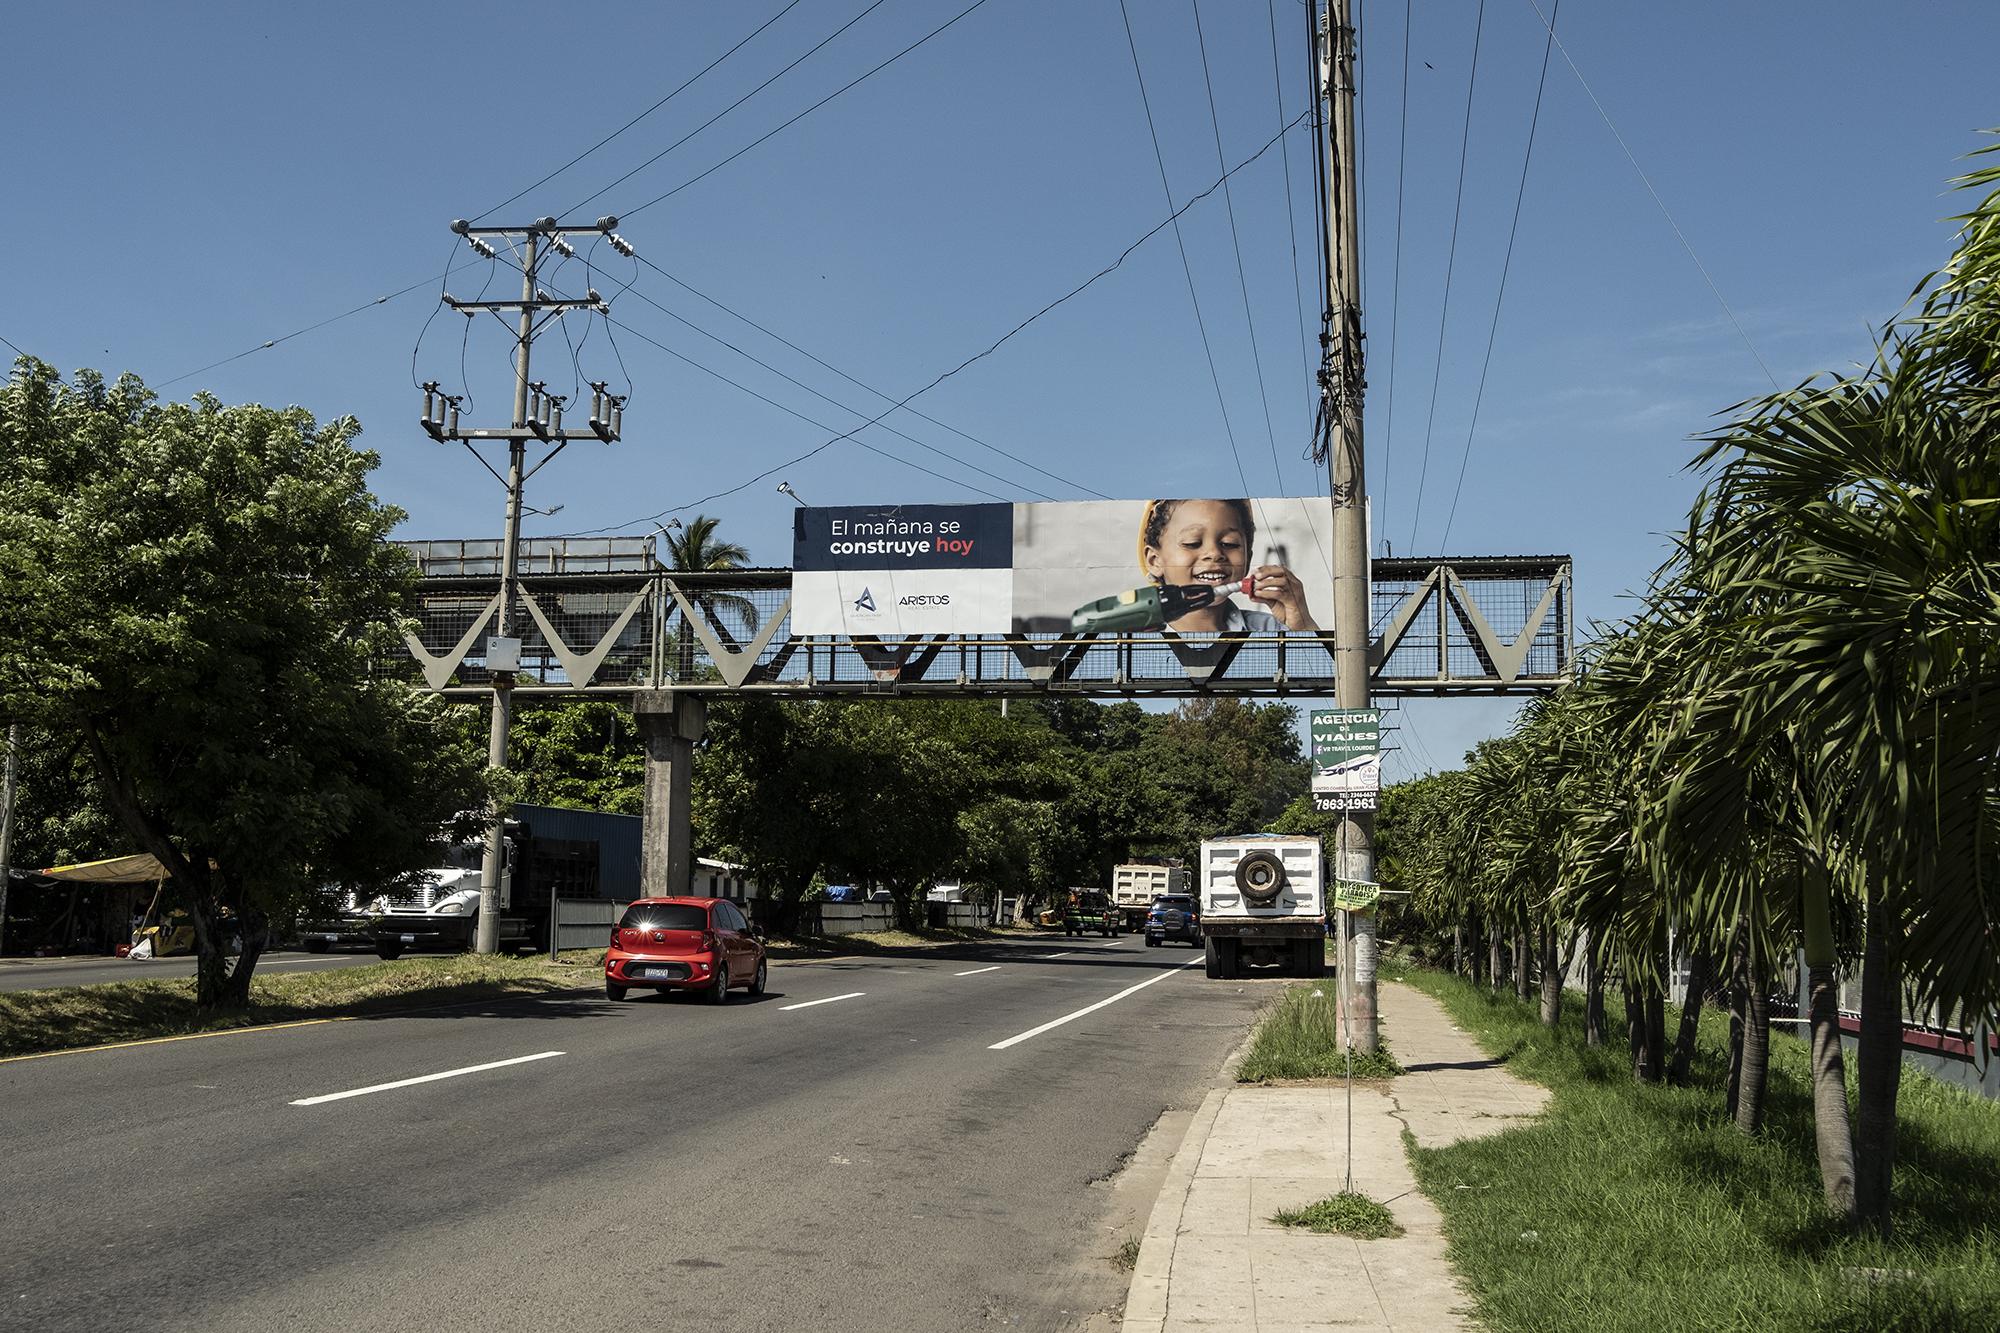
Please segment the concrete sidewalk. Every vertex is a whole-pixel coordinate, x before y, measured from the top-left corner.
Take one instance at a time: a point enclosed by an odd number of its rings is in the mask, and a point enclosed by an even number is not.
[[[1316,1333],[1326,1330],[1431,1330],[1471,1328],[1461,1312],[1468,1303],[1445,1258],[1439,1213],[1417,1189],[1400,1138],[1405,1127],[1425,1147],[1498,1132],[1539,1113],[1549,1093],[1510,1074],[1449,1021],[1438,1003],[1414,988],[1383,982],[1378,997],[1384,1040],[1408,1073],[1387,1084],[1356,1085],[1353,1094],[1353,1188],[1388,1205],[1407,1233],[1400,1238],[1364,1241],[1279,1227],[1268,1220],[1274,1212],[1336,1194],[1346,1186],[1348,1126],[1346,1085],[1231,1088],[1210,1093],[1190,1125],[1151,1215],[1130,1286],[1123,1321],[1125,1333],[1193,1333],[1197,1330]]]

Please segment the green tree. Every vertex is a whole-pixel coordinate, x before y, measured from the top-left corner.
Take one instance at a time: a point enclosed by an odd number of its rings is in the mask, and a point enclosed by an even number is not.
[[[716,573],[742,568],[748,561],[747,549],[736,543],[718,540],[715,535],[719,519],[698,514],[683,527],[665,531],[668,553],[667,567],[677,573]],[[732,638],[730,623],[740,624],[746,636],[755,633],[759,614],[753,601],[741,595],[711,590],[695,583],[682,591],[727,640]],[[676,679],[694,678],[697,639],[683,615],[676,629]]]
[[[517,799],[530,803],[627,814],[642,813],[645,753],[628,705],[599,697],[530,704],[516,712],[512,743]]]
[[[23,357],[0,393],[0,715],[81,744],[105,803],[134,842],[165,864],[197,935],[199,1002],[241,1006],[269,925],[321,882],[384,880],[426,864],[445,820],[484,801],[479,778],[451,743],[442,705],[398,683],[370,676],[371,662],[395,657],[414,572],[405,553],[383,540],[401,515],[376,501],[364,484],[376,456],[352,448],[353,419],[318,424],[303,410],[224,405],[209,396],[164,406],[133,376],[110,384],[88,371],[66,384],[49,365]]]

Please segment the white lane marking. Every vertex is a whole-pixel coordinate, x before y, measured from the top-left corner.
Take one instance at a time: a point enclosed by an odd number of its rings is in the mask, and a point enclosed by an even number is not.
[[[1070,956],[1074,956],[1074,951],[1064,951],[1052,954],[1037,956],[1042,959],[1055,959]]]
[[[289,1104],[295,1106],[310,1106],[417,1085],[560,1056],[566,1052],[554,1050],[503,1060],[330,1094],[294,1100]]]
[[[781,1006],[781,1011],[788,1011],[811,1007],[862,996],[866,992],[853,992],[784,1006]]]
[[[1164,980],[1196,962],[1203,962],[1204,958],[1195,958],[1161,972],[1154,977],[1134,985],[1109,997],[989,1046],[988,1050],[1003,1050],[1106,1007],[1160,981]]]
[[[993,966],[984,967],[956,973],[953,976],[961,977],[979,974],[995,970],[999,970],[1000,965],[991,965]]]

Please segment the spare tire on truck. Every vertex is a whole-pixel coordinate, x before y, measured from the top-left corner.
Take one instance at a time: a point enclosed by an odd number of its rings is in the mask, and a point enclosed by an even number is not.
[[[1235,867],[1234,876],[1237,887],[1246,900],[1258,906],[1268,906],[1275,902],[1286,885],[1287,879],[1283,863],[1275,853],[1267,850],[1255,850],[1244,855]]]

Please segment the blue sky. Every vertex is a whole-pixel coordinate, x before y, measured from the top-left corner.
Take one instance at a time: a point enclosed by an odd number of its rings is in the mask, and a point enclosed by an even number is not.
[[[501,488],[462,451],[423,436],[413,375],[467,384],[474,421],[504,423],[510,394],[505,333],[433,310],[442,269],[475,258],[446,227],[490,208],[613,131],[784,7],[783,0],[645,6],[44,4],[10,15],[11,75],[1,90],[16,222],[0,336],[66,369],[134,370],[155,386],[357,416],[382,460],[377,493],[410,513],[406,536],[488,536],[499,530]],[[1689,437],[1770,383],[1560,52],[1552,59],[1478,426],[1467,440],[1546,36],[1532,0],[1362,2],[1369,467],[1380,535],[1402,553],[1573,553],[1581,614],[1616,618],[1662,556],[1695,491]],[[971,0],[884,0],[829,44],[676,150],[581,209],[626,214],[621,231],[651,262],[862,381],[900,399],[1110,262],[1167,211],[1116,0],[990,0],[930,42],[671,198],[646,206],[938,26]],[[2000,115],[1990,60],[2000,43],[2000,6],[1968,0],[1903,6],[1803,0],[1639,6],[1569,2],[1557,31],[1771,373],[1782,384],[1867,356],[1871,333],[1949,253],[1947,178]],[[876,428],[779,474],[813,504],[1210,492],[1323,490],[1302,454],[1309,424],[1283,152],[1275,147],[1229,183],[1259,359],[1253,360],[1224,196],[1194,205],[1181,225],[1236,449],[1231,452],[1171,231],[1154,238],[1103,280],[913,405],[1052,476],[908,415],[891,421],[950,459]],[[726,489],[857,424],[886,404],[643,268],[615,305],[617,352],[598,323],[574,359],[587,377],[632,383],[623,444],[568,450],[532,483],[530,536],[616,527]],[[1188,0],[1127,0],[1175,204],[1213,181],[1262,145],[1307,104],[1299,0],[1202,0],[1214,123]],[[801,0],[721,66],[586,160],[487,220],[561,215],[711,117],[866,9],[871,0]],[[1392,773],[1442,764],[1506,721],[1508,704],[1445,700],[1411,705]],[[702,505],[763,564],[787,562],[790,514],[772,478]],[[1301,129],[1285,140],[1302,247],[1309,243],[1310,146]],[[203,368],[427,278],[428,287],[207,370]],[[569,347],[551,333],[537,367],[562,392],[576,375]],[[676,314],[848,406],[827,403],[673,318]],[[809,424],[645,342],[648,337],[834,430]],[[599,290],[615,294],[635,270],[600,251]],[[476,295],[486,274],[478,264],[446,280],[455,296]],[[1480,42],[1468,140],[1463,137],[1476,24]],[[1273,85],[1270,9],[1277,10],[1280,88]]]

